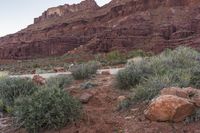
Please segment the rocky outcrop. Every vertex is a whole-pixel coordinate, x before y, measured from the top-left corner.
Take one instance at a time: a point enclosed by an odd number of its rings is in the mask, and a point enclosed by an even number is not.
[[[113,0],[108,4],[99,8],[94,0],[86,0],[76,5],[65,5],[49,9],[43,13],[40,17],[35,19],[35,23],[22,30],[17,33],[0,38],[0,58],[13,59],[22,59],[48,56],[53,55],[61,55],[69,51],[76,49],[94,53],[101,52],[107,52],[118,49],[125,51],[135,49],[142,49],[146,51],[160,52],[166,48],[174,48],[180,45],[190,46],[200,50],[200,18],[199,14],[200,14],[199,0],[122,0]]]
[[[73,15],[71,14],[75,15],[81,12],[93,11],[99,8],[99,7],[94,0],[86,0],[84,1],[83,1],[79,4],[70,5],[66,4],[62,6],[50,8],[42,14],[43,15],[38,18],[35,18],[34,21],[34,23],[38,23],[42,21],[44,21],[50,18],[57,17],[61,17],[65,16],[69,17]]]

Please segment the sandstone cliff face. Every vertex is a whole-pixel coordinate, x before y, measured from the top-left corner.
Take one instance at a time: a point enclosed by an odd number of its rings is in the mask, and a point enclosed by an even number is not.
[[[62,6],[50,8],[42,14],[43,15],[38,18],[35,18],[34,21],[34,23],[38,23],[42,21],[46,21],[45,20],[53,17],[57,17],[68,16],[68,17],[73,14],[75,14],[75,15],[81,12],[93,11],[99,8],[99,7],[94,0],[86,0],[84,1],[83,1],[79,4],[70,5],[66,4]]]
[[[112,50],[118,49],[122,50],[141,49],[148,51],[160,52],[166,48],[174,48],[180,45],[185,45],[193,47],[200,50],[200,1],[198,0],[121,0],[113,0],[108,4],[102,7],[98,7],[94,0],[86,0],[77,5],[67,5],[51,8],[44,12],[43,15],[35,19],[35,23],[29,26],[25,29],[15,34],[6,36],[0,39],[0,58],[19,59],[42,57],[53,55],[61,55],[75,48],[95,53],[98,52],[108,52]]]

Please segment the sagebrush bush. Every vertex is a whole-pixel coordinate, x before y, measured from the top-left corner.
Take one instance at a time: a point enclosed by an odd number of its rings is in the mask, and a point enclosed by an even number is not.
[[[0,98],[0,113],[4,111],[5,108],[2,100]]]
[[[126,59],[125,55],[124,55],[118,51],[113,51],[109,53],[108,53],[105,58],[108,64],[113,65],[122,64],[126,63]]]
[[[134,50],[129,52],[128,53],[127,58],[141,57],[149,56],[152,54],[148,53],[147,53],[142,50]]]
[[[79,80],[81,79],[85,79],[89,78],[93,75],[96,74],[97,70],[99,67],[99,63],[94,61],[91,61],[93,62],[89,62],[84,64],[75,65],[71,70],[72,74],[74,78]]]
[[[58,75],[60,76],[53,77],[48,79],[47,81],[47,85],[46,86],[50,88],[53,87],[63,89],[66,87],[67,87],[72,83],[73,79],[73,77],[68,75]]]
[[[175,84],[172,80],[172,77],[168,75],[163,76],[155,75],[156,76],[149,77],[141,82],[140,84],[136,86],[134,94],[134,96],[133,100],[136,101],[141,101],[150,100],[155,97],[155,96],[159,94],[160,90],[167,87],[174,86],[174,87],[177,86],[176,83]]]
[[[159,55],[148,58],[143,59],[142,63],[137,63],[128,64],[125,69],[121,71],[117,74],[116,79],[118,87],[122,89],[125,88],[132,88],[135,92],[135,99],[139,101],[140,100],[150,100],[158,94],[160,90],[164,88],[165,87],[175,86],[180,87],[187,87],[191,85],[192,83],[195,87],[195,83],[198,84],[198,79],[197,74],[198,76],[200,75],[194,72],[199,69],[200,63],[199,58],[200,60],[200,53],[190,48],[184,47],[179,47],[174,50],[170,50],[168,49]]]
[[[34,84],[31,80],[31,79],[12,78],[6,77],[5,78],[1,78],[0,81],[0,97],[2,100],[4,104],[4,105],[8,106],[12,106],[14,102],[15,99],[22,96],[25,96],[33,94],[34,92],[38,90],[38,86]]]
[[[191,77],[190,81],[190,85],[198,89],[200,89],[200,69],[199,71],[200,67],[199,66],[199,69],[195,71],[193,71]]]
[[[81,105],[78,101],[71,97],[68,93],[63,90],[55,88],[44,88],[33,94],[32,96],[19,98],[15,101],[14,111],[14,115],[16,118],[18,123],[22,124],[27,131],[35,133],[39,132],[40,129],[58,129],[76,120],[80,117],[81,113]]]
[[[130,64],[124,69],[119,71],[116,76],[116,86],[121,89],[130,89],[131,87],[135,87],[142,79],[148,77],[148,75],[151,75],[153,71],[152,70],[149,63],[143,60],[143,61],[136,63],[134,63],[134,62]]]
[[[131,99],[126,99],[122,101],[118,104],[117,109],[117,111],[122,111],[128,108],[131,104]]]

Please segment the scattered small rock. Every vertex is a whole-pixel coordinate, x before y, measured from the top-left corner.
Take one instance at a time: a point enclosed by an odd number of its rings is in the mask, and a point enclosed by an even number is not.
[[[131,109],[132,112],[135,112],[139,110],[138,108],[134,108],[136,109]]]
[[[42,77],[38,75],[34,75],[33,79],[32,79],[34,83],[38,84],[39,85],[45,85],[46,83],[46,82],[45,78]]]
[[[125,117],[125,120],[130,120],[135,118],[135,116],[129,116]]]
[[[36,70],[33,70],[32,69],[31,74],[36,74]]]
[[[89,101],[93,96],[91,93],[88,93],[86,92],[82,94],[79,99],[80,101],[81,102],[87,104]]]
[[[80,86],[81,89],[89,89],[97,86],[97,84],[93,83],[92,83],[88,81],[89,82],[82,83]]]

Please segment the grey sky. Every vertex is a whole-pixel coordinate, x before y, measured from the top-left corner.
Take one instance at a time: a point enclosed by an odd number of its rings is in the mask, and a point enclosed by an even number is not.
[[[0,26],[0,36],[3,36],[9,34],[14,33],[24,28],[28,25],[32,23],[34,18],[40,16],[44,10],[45,11],[47,8],[54,7],[59,5],[68,4],[72,4],[81,2],[83,0],[1,0],[0,9],[1,9],[0,16],[0,21],[1,19]],[[109,0],[96,0],[97,4],[101,6],[111,1]]]

